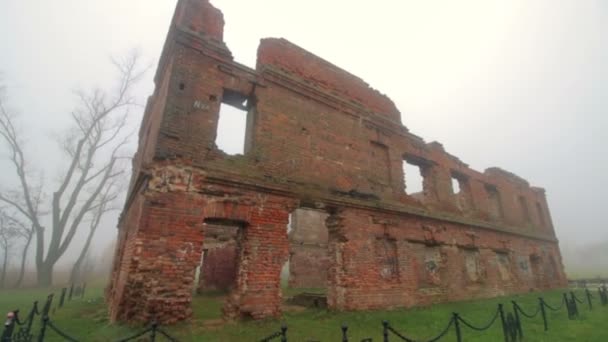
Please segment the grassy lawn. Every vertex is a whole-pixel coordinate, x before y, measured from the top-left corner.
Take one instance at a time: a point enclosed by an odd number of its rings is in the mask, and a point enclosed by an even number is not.
[[[348,323],[350,341],[359,341],[364,338],[371,338],[375,341],[382,341],[382,320],[388,320],[394,328],[413,339],[427,339],[435,336],[446,326],[453,312],[457,312],[465,319],[475,325],[482,326],[494,315],[498,303],[504,303],[510,310],[510,301],[515,300],[528,312],[535,312],[539,293],[528,294],[485,300],[441,304],[430,307],[389,311],[357,312],[335,312],[319,309],[286,310],[283,321],[288,324],[288,341],[341,341],[341,324]],[[194,306],[195,316],[192,321],[165,328],[169,333],[181,341],[256,341],[278,330],[282,321],[271,320],[258,322],[224,323],[220,321],[223,294],[218,293],[195,296]],[[139,330],[142,326],[112,325],[108,323],[101,288],[88,289],[84,300],[76,299],[66,303],[64,307],[55,311],[50,317],[57,326],[81,341],[111,341]],[[526,341],[608,341],[608,328],[604,325],[608,318],[608,306],[602,308],[595,292],[594,310],[590,312],[585,304],[579,304],[580,318],[568,321],[565,308],[556,313],[548,312],[549,331],[544,333],[542,318],[529,319],[521,318]],[[32,302],[37,298],[42,304],[49,290],[1,290],[0,295],[0,311],[5,312],[21,307],[23,318],[29,310]],[[480,333],[462,326],[463,341],[503,341],[500,321],[487,331]],[[559,306],[562,292],[558,291],[541,294],[550,305]],[[453,329],[442,341],[456,341]],[[48,341],[62,341],[52,332]],[[580,291],[578,297],[584,300],[584,294]],[[54,290],[58,297],[60,291]],[[390,340],[398,341],[396,337]]]

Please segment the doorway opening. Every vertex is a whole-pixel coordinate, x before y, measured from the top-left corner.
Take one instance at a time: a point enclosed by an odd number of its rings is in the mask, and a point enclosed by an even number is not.
[[[326,301],[328,271],[330,264],[328,249],[328,231],[325,224],[328,214],[323,211],[305,208],[299,208],[290,214],[287,230],[290,254],[288,260],[283,267],[282,276],[283,292],[288,304],[311,307],[326,307]]]
[[[202,319],[221,319],[223,304],[229,293],[234,287],[237,279],[239,264],[239,257],[241,249],[241,241],[246,224],[245,222],[218,218],[209,218],[204,220],[203,231],[204,239],[200,262],[195,271],[195,288],[196,296],[193,302],[193,308]]]

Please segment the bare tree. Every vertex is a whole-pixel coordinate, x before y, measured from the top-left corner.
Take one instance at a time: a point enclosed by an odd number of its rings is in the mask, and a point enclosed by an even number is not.
[[[112,178],[101,194],[98,197],[97,203],[91,207],[90,213],[89,230],[86,240],[77,259],[74,264],[70,276],[70,282],[74,283],[82,280],[82,274],[84,266],[83,263],[90,256],[89,253],[91,243],[95,233],[105,213],[111,211],[121,209],[117,206],[112,206],[113,202],[119,197],[122,191],[120,179]]]
[[[16,244],[18,239],[21,238],[18,228],[14,226],[12,222],[9,218],[4,212],[0,212],[0,252],[2,256],[2,267],[0,271],[0,288],[4,288],[6,285],[6,276],[7,270],[9,263],[9,258],[11,254],[11,251]]]
[[[34,235],[34,229],[18,219],[18,215],[13,214],[11,215],[5,215],[5,218],[14,229],[19,238],[25,240],[25,244],[21,246],[21,254],[19,272],[16,280],[13,286],[18,288],[22,285],[25,273],[25,270],[28,252]]]
[[[73,125],[64,136],[60,146],[67,159],[67,168],[49,197],[51,202],[46,204],[50,218],[46,221],[42,218],[47,214],[39,208],[44,197],[42,182],[34,184],[31,178],[30,160],[26,159],[22,141],[15,126],[15,117],[10,114],[0,98],[0,133],[8,148],[10,159],[18,180],[18,188],[0,191],[0,201],[12,207],[24,218],[30,222],[36,238],[35,258],[38,286],[51,286],[54,266],[70,245],[86,215],[98,209],[100,195],[125,171],[119,168],[120,150],[127,143],[128,135],[124,132],[128,113],[137,104],[131,93],[134,86],[142,77],[145,71],[139,68],[139,55],[135,52],[122,61],[112,61],[119,74],[117,87],[109,91],[96,88],[89,92],[77,91],[78,104],[71,114]],[[49,221],[50,231],[46,234],[43,222]],[[50,237],[49,242],[45,241],[46,236]]]

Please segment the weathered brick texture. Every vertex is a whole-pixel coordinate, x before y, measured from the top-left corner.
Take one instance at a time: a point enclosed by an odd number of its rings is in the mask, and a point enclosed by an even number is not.
[[[204,269],[212,285],[231,290],[223,310],[226,318],[262,318],[281,315],[280,271],[290,256],[296,276],[291,283],[326,284],[330,309],[355,310],[411,306],[565,286],[566,280],[544,190],[531,186],[523,179],[498,167],[476,172],[435,142],[428,143],[408,131],[392,101],[356,77],[283,39],[262,39],[255,70],[236,63],[223,40],[223,15],[206,0],[179,0],[155,78],[156,90],[149,100],[141,127],[139,149],[133,161],[133,178],[120,224],[112,277],[106,292],[112,321],[148,320],[153,316],[166,323],[189,318],[196,275],[205,249],[213,271]],[[247,109],[246,154],[229,156],[215,145],[221,103]],[[313,227],[317,238],[287,234],[288,216],[301,207],[324,212],[322,227]],[[408,175],[403,172],[403,161],[420,166],[424,189],[420,194],[407,195]],[[206,227],[218,224],[238,227],[236,241],[219,244]],[[452,181],[458,182],[460,191],[456,194]],[[226,263],[225,269],[217,269],[218,263]]]

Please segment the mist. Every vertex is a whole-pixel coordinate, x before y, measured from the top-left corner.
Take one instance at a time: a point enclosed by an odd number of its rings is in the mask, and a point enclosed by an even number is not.
[[[213,4],[224,12],[226,42],[238,62],[254,67],[258,42],[262,37],[283,37],[358,76],[390,97],[401,111],[403,124],[411,131],[429,141],[440,141],[446,150],[479,171],[495,165],[510,171],[545,189],[567,270],[570,275],[608,275],[608,234],[602,217],[603,189],[608,187],[608,154],[602,150],[608,145],[608,67],[605,62],[608,58],[608,3],[596,0],[564,1],[558,5],[553,1],[461,1],[457,3],[434,1],[387,1],[365,2],[316,0],[305,2],[269,0],[262,3],[231,0],[214,0]],[[113,79],[110,57],[123,55],[133,47],[142,52],[144,64],[153,65],[135,90],[135,96],[142,105],[154,87],[152,80],[176,1],[58,0],[51,2],[6,0],[0,13],[0,71],[10,109],[19,115],[19,128],[25,140],[25,151],[33,167],[43,172],[46,184],[54,184],[61,175],[65,161],[55,141],[70,123],[70,114],[75,104],[74,89],[111,86]],[[91,254],[105,260],[115,237],[119,210],[105,216],[94,240]],[[0,188],[16,184],[14,172],[7,160],[7,150],[0,144]],[[132,153],[137,149],[137,134],[143,111],[142,106],[130,113],[128,127],[136,134],[125,148]],[[69,268],[86,236],[81,231],[59,264]]]

